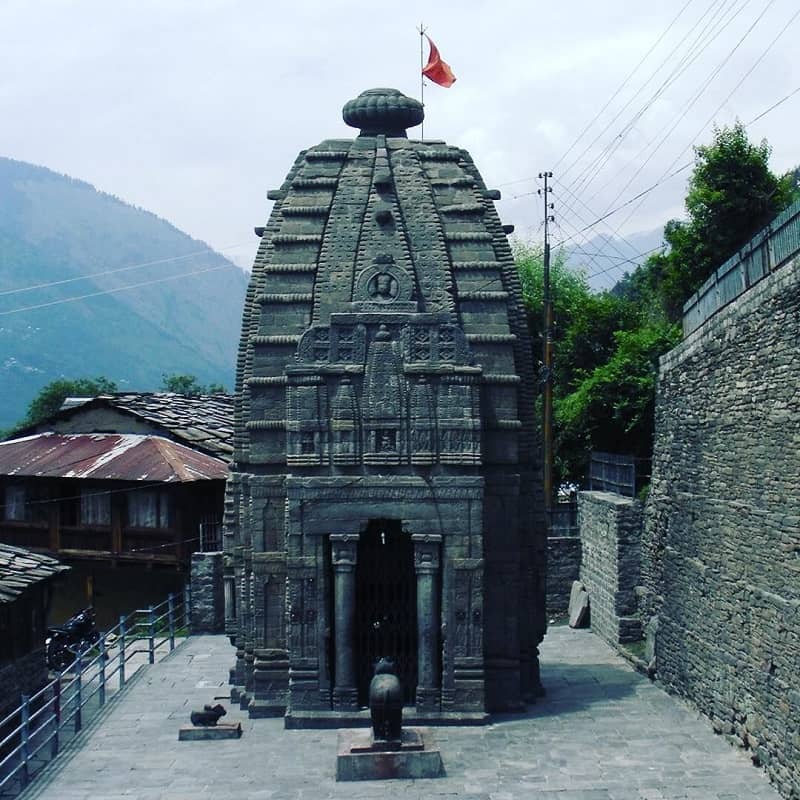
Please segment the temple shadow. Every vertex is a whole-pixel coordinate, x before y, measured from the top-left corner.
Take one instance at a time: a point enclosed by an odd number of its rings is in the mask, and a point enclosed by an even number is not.
[[[636,693],[638,687],[649,685],[649,681],[634,669],[601,640],[589,631],[573,631],[566,629],[559,631],[557,642],[542,648],[541,663],[541,678],[545,691],[545,695],[526,707],[525,711],[514,713],[496,713],[491,715],[491,724],[554,716],[567,716],[591,711],[593,706],[602,705],[607,708],[609,703],[626,700]]]

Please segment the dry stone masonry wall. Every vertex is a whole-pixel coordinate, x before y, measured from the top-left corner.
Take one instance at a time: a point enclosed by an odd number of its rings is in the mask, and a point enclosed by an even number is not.
[[[590,603],[591,626],[594,631],[612,644],[632,642],[641,639],[641,623],[636,615],[637,603],[635,589],[639,581],[641,522],[641,507],[637,500],[606,492],[580,492],[578,507],[582,552],[580,579],[588,592]]]
[[[192,554],[191,577],[191,633],[196,634],[214,634],[223,633],[225,629],[223,583],[223,554],[219,552],[197,552]]]
[[[764,765],[786,798],[800,798],[800,357],[800,261],[795,259],[741,296],[662,359],[658,390],[653,479],[646,511],[642,545],[643,619],[657,615],[656,661],[658,676],[670,689],[687,697],[711,718],[716,730],[752,751],[753,760]]]

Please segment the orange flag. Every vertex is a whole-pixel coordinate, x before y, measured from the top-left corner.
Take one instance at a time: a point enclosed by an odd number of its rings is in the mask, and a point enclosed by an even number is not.
[[[448,88],[452,86],[456,79],[449,65],[441,59],[438,49],[429,37],[425,34],[430,46],[430,52],[428,61],[422,70],[422,74],[438,85]]]

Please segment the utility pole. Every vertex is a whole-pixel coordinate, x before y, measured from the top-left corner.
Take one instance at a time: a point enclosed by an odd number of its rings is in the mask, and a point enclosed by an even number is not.
[[[544,331],[543,356],[543,483],[545,508],[547,513],[551,510],[553,499],[553,462],[554,458],[553,435],[553,308],[550,277],[550,256],[549,223],[554,221],[553,209],[555,205],[548,199],[552,190],[547,181],[554,176],[552,172],[539,173],[539,178],[544,180],[544,189],[538,191],[544,200],[544,258],[543,281]],[[548,513],[548,527],[550,522]]]

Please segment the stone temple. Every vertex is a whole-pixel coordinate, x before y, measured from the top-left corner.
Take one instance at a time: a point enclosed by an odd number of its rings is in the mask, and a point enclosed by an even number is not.
[[[492,202],[500,193],[487,189],[468,152],[441,142],[409,140],[405,130],[422,122],[422,105],[393,89],[371,89],[343,106],[344,121],[361,132],[355,139],[327,140],[300,153],[281,188],[267,195],[275,204],[267,226],[256,230],[261,239],[246,300],[237,370],[236,452],[226,500],[226,628],[237,648],[231,695],[256,716],[286,714],[286,726],[346,723],[364,706],[374,662],[383,656],[394,658],[404,687],[408,718],[483,720],[487,711],[519,709],[539,692],[538,647],[544,632],[544,534],[535,411],[536,380],[521,291],[506,234]]]

